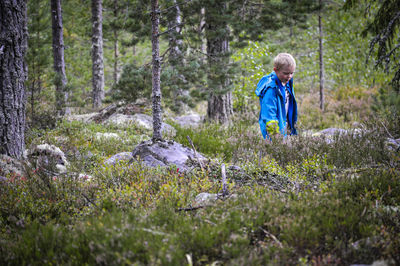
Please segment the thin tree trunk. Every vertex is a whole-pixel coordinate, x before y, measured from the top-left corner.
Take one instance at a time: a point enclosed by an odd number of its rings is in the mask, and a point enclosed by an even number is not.
[[[63,30],[62,11],[61,4],[61,0],[51,0],[52,33],[53,54],[54,66],[54,70],[56,74],[55,82],[56,90],[56,106],[58,115],[64,115],[69,112],[66,106],[69,96],[66,90],[67,80],[65,69],[64,52]]]
[[[161,59],[159,56],[159,28],[160,12],[159,7],[158,0],[151,0],[151,10],[152,32],[152,90],[153,112],[153,140],[162,140],[162,134],[161,129],[162,121],[161,98],[162,98],[160,84],[160,71]]]
[[[229,90],[229,85],[230,81],[224,72],[229,62],[229,57],[226,56],[229,50],[228,31],[227,25],[222,23],[215,23],[215,19],[208,14],[206,9],[206,30],[209,31],[207,42],[207,53],[209,68],[221,72],[219,73],[208,73],[208,80],[209,94],[207,112],[208,119],[216,121],[223,124],[229,122],[230,118],[233,114],[232,94]],[[223,10],[226,6],[221,5],[219,10]],[[221,33],[217,34],[215,33],[220,31],[221,32],[225,32],[225,34]]]
[[[16,158],[21,158],[25,147],[24,137],[25,123],[25,107],[26,101],[25,86],[25,82],[27,78],[27,66],[24,59],[27,47],[27,9],[26,0],[1,0],[0,4],[0,96],[1,101],[0,108],[0,154],[4,154]]]
[[[119,56],[118,37],[118,31],[115,27],[113,30],[114,40],[114,64],[113,81],[114,85],[118,82],[119,76]],[[117,19],[118,13],[118,0],[114,0],[114,5],[113,9],[114,18]]]
[[[320,108],[323,112],[324,110],[324,85],[325,79],[324,75],[325,75],[324,71],[324,67],[323,48],[323,36],[322,21],[321,10],[318,17],[319,31],[319,62],[320,70],[319,74],[320,80]],[[321,6],[322,3],[320,2],[323,0],[319,0]]]
[[[171,50],[170,55],[170,60],[172,60],[173,61],[182,57],[182,47],[183,43],[181,39],[178,38],[178,34],[179,35],[181,31],[181,27],[180,25],[182,22],[181,10],[180,9],[179,4],[177,4],[176,0],[172,0],[172,5],[176,6],[173,10],[173,17],[172,19],[168,21],[169,37],[169,46]]]
[[[113,81],[114,85],[118,82],[119,76],[119,55],[118,38],[118,33],[115,29],[114,31],[114,58]]]
[[[179,66],[184,64],[183,53],[182,51],[183,43],[182,39],[178,37],[181,33],[181,28],[182,18],[181,11],[179,5],[176,0],[172,0],[171,3],[175,8],[171,11],[172,16],[168,20],[169,44],[170,51],[169,58],[170,65],[173,69],[177,69]],[[177,88],[172,92],[172,96],[174,100],[177,113],[181,113],[183,109],[184,104],[180,98],[184,93],[183,88]],[[185,78],[184,76],[178,73],[178,78],[184,82]]]
[[[93,107],[96,108],[100,107],[104,98],[104,76],[103,53],[103,45],[102,22],[103,19],[102,14],[102,0],[92,0],[92,76],[93,98]]]
[[[199,26],[199,35],[201,42],[201,52],[205,55],[207,51],[207,41],[204,36],[204,31],[205,23],[205,7],[201,8],[201,18]],[[204,56],[203,57],[204,59]]]

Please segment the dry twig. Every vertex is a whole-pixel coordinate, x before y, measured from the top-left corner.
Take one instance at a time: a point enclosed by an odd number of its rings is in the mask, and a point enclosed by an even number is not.
[[[194,152],[194,154],[201,168],[202,172],[204,172],[204,169],[200,160],[197,154],[196,150],[192,141],[188,135],[187,138],[190,144],[191,145]]]

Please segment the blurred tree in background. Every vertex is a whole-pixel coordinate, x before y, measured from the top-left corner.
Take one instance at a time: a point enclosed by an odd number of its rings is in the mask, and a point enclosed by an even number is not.
[[[233,112],[250,112],[257,117],[258,107],[254,94],[254,88],[260,78],[271,71],[273,57],[280,52],[288,52],[294,55],[298,64],[295,77],[295,85],[300,101],[307,95],[315,95],[319,80],[318,17],[319,4],[317,0],[297,1],[220,1],[217,5],[211,1],[160,0],[160,28],[161,84],[164,108],[169,108],[176,113],[184,113],[205,100],[209,101],[209,107],[213,107],[212,98],[232,93],[226,109],[231,116]],[[392,15],[391,33],[386,37],[392,36],[392,41],[386,44],[386,50],[389,60],[376,60],[390,72],[386,72],[365,61],[369,56],[382,55],[377,48],[381,42],[374,41],[376,49],[370,50],[369,42],[372,38],[362,37],[375,29],[384,29],[373,26],[373,14],[381,14],[379,2],[368,3],[361,1],[352,1],[351,9],[343,9],[344,1],[328,1],[322,17],[324,32],[323,38],[326,100],[325,107],[333,106],[329,99],[346,99],[347,88],[363,88],[365,92],[379,87],[381,92],[377,95],[376,107],[387,111],[385,106],[397,106],[395,83],[386,85],[396,75],[388,70],[395,68],[397,52],[398,20]],[[151,58],[150,35],[150,1],[104,0],[104,64],[106,103],[116,100],[134,101],[138,98],[149,97],[151,92],[150,71]],[[71,104],[74,112],[85,112],[90,108],[87,104],[91,99],[92,64],[90,59],[91,41],[91,10],[89,1],[72,0],[63,2],[65,57],[66,73]],[[49,79],[56,77],[50,63],[50,16],[44,11],[51,9],[48,1],[41,0],[28,3],[28,12],[30,37],[27,61],[31,71],[28,78],[29,117],[46,121],[55,108],[55,97],[54,88]],[[213,51],[212,45],[218,40],[220,49]],[[209,117],[213,112],[219,115],[223,113],[217,109],[209,110]],[[396,1],[382,1],[382,8],[387,3],[394,5]],[[41,100],[47,101],[45,105],[36,105]],[[364,16],[367,7],[371,16]],[[229,119],[225,114],[221,122]],[[215,102],[216,107],[224,104]]]

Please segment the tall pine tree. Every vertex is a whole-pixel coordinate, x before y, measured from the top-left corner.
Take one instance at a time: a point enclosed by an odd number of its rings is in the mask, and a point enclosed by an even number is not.
[[[0,5],[0,98],[2,103],[0,106],[0,154],[4,154],[16,158],[21,158],[25,147],[24,133],[25,129],[25,83],[27,75],[27,69],[25,61],[25,57],[27,46],[27,6],[25,0],[1,0]]]
[[[67,105],[69,94],[67,90],[67,78],[65,70],[64,49],[63,26],[62,11],[61,0],[50,0],[51,2],[52,31],[53,58],[54,64],[54,70],[56,74],[55,80],[56,92],[56,103],[57,111],[58,115],[64,115],[70,112],[66,105]]]
[[[96,108],[100,107],[104,98],[104,74],[103,51],[103,35],[102,24],[103,20],[102,9],[102,0],[92,0],[92,91],[93,107]]]

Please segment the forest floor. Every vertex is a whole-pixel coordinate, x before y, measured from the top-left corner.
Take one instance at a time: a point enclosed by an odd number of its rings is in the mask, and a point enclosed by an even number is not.
[[[350,130],[345,134],[335,134],[329,137],[306,134],[300,127],[300,135],[283,142],[278,140],[268,144],[260,137],[255,120],[237,116],[231,125],[201,124],[195,128],[184,128],[171,121],[177,133],[164,136],[190,148],[188,135],[198,151],[208,158],[202,168],[194,163],[189,171],[181,171],[174,166],[149,168],[136,161],[130,163],[123,160],[113,165],[104,163],[115,154],[132,151],[140,142],[151,138],[151,130],[136,125],[100,124],[94,122],[60,121],[53,129],[31,129],[27,135],[27,148],[44,143],[59,147],[65,154],[68,161],[67,171],[60,173],[45,171],[33,164],[26,165],[24,175],[8,175],[0,181],[0,261],[1,265],[16,264],[63,264],[80,265],[85,264],[218,265],[222,264],[245,265],[288,264],[306,265],[369,264],[380,262],[389,265],[400,264],[400,153],[388,144],[387,130],[380,125],[364,124],[362,130]],[[226,166],[226,193],[222,194],[222,164]]]

